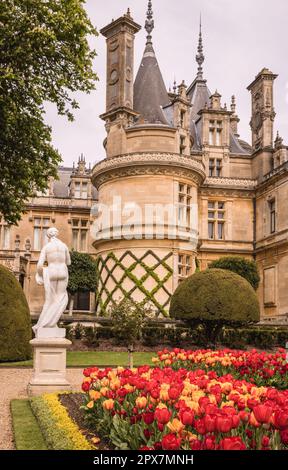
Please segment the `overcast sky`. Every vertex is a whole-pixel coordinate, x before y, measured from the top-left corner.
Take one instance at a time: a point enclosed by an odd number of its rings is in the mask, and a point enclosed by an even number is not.
[[[199,16],[201,11],[205,61],[203,67],[208,86],[211,92],[218,90],[222,96],[222,103],[230,104],[232,94],[236,94],[237,110],[240,120],[239,127],[241,138],[250,142],[250,96],[246,88],[263,67],[267,67],[280,76],[275,80],[274,93],[274,102],[276,113],[275,132],[278,130],[288,145],[288,34],[287,30],[288,8],[288,0],[153,0],[155,28],[153,32],[153,42],[157,57],[167,88],[172,85],[175,76],[178,84],[184,79],[188,86],[195,78],[197,67],[195,60],[199,27]],[[75,120],[72,124],[63,117],[58,117],[54,106],[48,104],[46,117],[53,130],[53,144],[60,151],[65,165],[71,165],[83,152],[87,162],[94,163],[105,157],[103,142],[105,135],[104,124],[98,116],[105,111],[106,52],[105,39],[101,35],[91,41],[91,46],[96,48],[98,54],[94,66],[100,80],[97,84],[97,90],[89,95],[77,94],[80,106],[75,115]],[[144,25],[148,0],[86,0],[86,7],[91,20],[98,30],[123,14],[130,7],[132,16],[137,23]],[[144,49],[146,32],[143,28],[136,36],[135,47],[135,75],[138,69]]]

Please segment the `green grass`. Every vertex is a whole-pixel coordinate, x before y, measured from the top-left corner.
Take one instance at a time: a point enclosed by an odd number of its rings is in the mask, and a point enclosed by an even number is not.
[[[67,367],[77,367],[100,366],[128,366],[128,354],[125,352],[87,351],[67,351]],[[151,358],[157,353],[145,352],[135,352],[133,355],[135,366],[145,365],[146,364],[151,365]],[[4,363],[0,363],[0,367],[32,367],[33,363],[31,359],[27,361]]]
[[[11,407],[12,419],[14,434],[15,444],[17,450],[47,450],[47,448],[40,429],[38,425],[35,417],[32,412],[29,401],[28,399],[23,399],[21,400],[11,400]]]

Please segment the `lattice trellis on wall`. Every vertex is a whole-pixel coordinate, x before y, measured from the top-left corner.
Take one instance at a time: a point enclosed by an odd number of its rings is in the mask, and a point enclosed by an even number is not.
[[[167,308],[170,302],[171,292],[167,289],[166,284],[173,274],[173,268],[168,264],[168,260],[174,255],[171,251],[162,259],[150,249],[138,259],[132,251],[126,251],[119,259],[112,251],[105,257],[99,256],[97,260],[98,278],[97,301],[97,314],[101,316],[107,316],[109,313],[109,307],[124,298],[141,301],[144,300],[149,301],[154,307],[158,315],[168,316]]]

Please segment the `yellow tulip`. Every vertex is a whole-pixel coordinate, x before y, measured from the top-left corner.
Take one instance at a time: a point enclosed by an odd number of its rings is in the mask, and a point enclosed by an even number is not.
[[[172,433],[179,433],[184,427],[184,426],[181,421],[176,418],[175,417],[172,421],[167,424],[168,427]]]

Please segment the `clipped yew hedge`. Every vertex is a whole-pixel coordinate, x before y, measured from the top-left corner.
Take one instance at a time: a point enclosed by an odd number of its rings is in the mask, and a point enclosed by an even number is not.
[[[27,301],[21,286],[13,274],[6,268],[0,265],[0,362],[6,362],[26,360],[31,357],[31,347],[29,343],[32,336],[30,311],[28,306]]]

